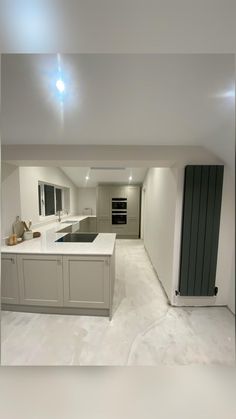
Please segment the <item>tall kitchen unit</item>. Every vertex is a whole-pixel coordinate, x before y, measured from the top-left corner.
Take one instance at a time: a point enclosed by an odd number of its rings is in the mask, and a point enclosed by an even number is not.
[[[112,185],[102,184],[97,187],[97,224],[98,232],[109,232],[116,233],[118,238],[139,238],[140,234],[140,185]]]

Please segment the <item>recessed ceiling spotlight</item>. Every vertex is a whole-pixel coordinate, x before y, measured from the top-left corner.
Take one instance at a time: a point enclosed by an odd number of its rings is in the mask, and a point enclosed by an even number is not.
[[[84,178],[87,180],[89,180],[89,176],[88,175]]]
[[[129,176],[129,181],[132,181],[132,176]]]
[[[65,91],[65,85],[63,81],[64,80],[58,79],[56,83],[56,86],[59,92],[62,93]]]

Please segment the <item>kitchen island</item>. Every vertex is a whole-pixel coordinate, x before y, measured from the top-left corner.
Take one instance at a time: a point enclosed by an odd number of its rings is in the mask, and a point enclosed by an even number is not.
[[[26,241],[14,246],[2,245],[2,309],[5,310],[47,313],[109,316],[111,319],[115,276],[115,243],[116,235],[112,233],[104,233],[94,234],[95,238],[90,242],[66,242],[57,240],[75,232],[82,233],[79,227],[79,223],[88,217],[70,217],[70,218],[61,222],[56,222],[37,228],[41,233],[41,237]]]

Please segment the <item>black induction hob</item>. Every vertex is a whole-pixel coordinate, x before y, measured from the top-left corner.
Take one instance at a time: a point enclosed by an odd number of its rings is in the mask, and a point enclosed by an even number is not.
[[[97,236],[99,234],[89,233],[70,233],[66,235],[55,241],[58,242],[93,242]]]

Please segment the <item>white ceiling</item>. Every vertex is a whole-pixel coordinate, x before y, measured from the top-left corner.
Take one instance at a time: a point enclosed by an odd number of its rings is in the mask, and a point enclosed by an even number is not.
[[[206,145],[207,140],[223,127],[232,124],[234,117],[233,98],[224,97],[225,93],[234,87],[234,55],[220,54],[173,55],[127,54],[70,54],[61,56],[61,66],[66,84],[67,92],[64,102],[64,111],[63,120],[58,99],[55,95],[55,83],[57,76],[57,55],[16,55],[2,55],[2,142],[6,144],[78,144],[161,145]]]
[[[235,23],[236,5],[235,0],[86,0],[33,0],[1,0],[0,5],[0,52],[47,52],[62,51],[66,52],[105,53],[162,52],[166,53],[181,52],[235,52],[236,27]]]
[[[148,168],[125,168],[119,165],[114,171],[114,168],[110,169],[102,170],[101,167],[97,171],[89,167],[60,167],[64,172],[71,180],[77,187],[96,187],[100,183],[128,183],[133,184],[138,183],[142,183],[145,177],[146,172]],[[132,176],[132,180],[128,180],[130,176]],[[90,177],[87,181],[86,176]]]

